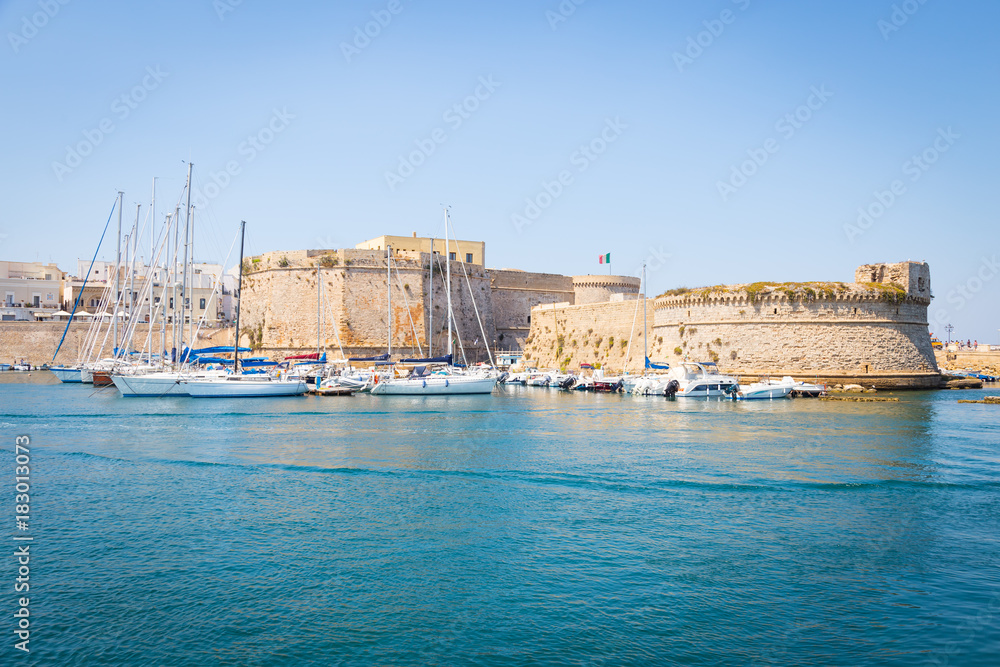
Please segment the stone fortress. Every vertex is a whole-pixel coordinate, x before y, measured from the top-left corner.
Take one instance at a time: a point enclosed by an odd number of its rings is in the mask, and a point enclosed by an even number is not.
[[[856,270],[854,282],[760,283],[671,290],[646,302],[649,357],[654,361],[672,363],[684,360],[716,362],[723,372],[749,377],[789,375],[832,383],[854,383],[879,387],[937,387],[941,379],[928,333],[927,308],[932,297],[928,264],[922,262],[863,265]],[[541,305],[532,310],[532,329],[525,345],[525,360],[540,367],[575,367],[582,363],[601,364],[615,371],[641,372],[643,365],[643,304],[634,302],[581,305]]]
[[[240,341],[261,353],[278,356],[315,351],[319,347],[338,352],[338,341],[347,356],[369,356],[386,352],[391,321],[393,358],[445,353],[447,346],[445,240],[412,237],[381,237],[361,243],[353,249],[276,251],[245,259]],[[468,363],[488,360],[488,349],[520,352],[529,334],[533,306],[556,303],[570,305],[596,303],[626,298],[636,299],[640,279],[626,276],[567,276],[510,269],[486,269],[484,243],[458,240],[450,243],[455,356],[460,361],[459,340],[464,346]],[[385,244],[391,248],[392,270],[390,282]]]
[[[648,354],[655,362],[715,361],[723,371],[747,377],[791,375],[806,379],[884,387],[932,387],[941,380],[928,334],[927,309],[931,299],[929,267],[924,263],[873,264],[857,268],[854,282],[760,283],[673,290],[642,302],[638,277],[602,275],[570,276],[485,267],[485,243],[458,240],[450,242],[455,355],[461,361],[458,342],[464,343],[468,363],[488,360],[487,349],[523,352],[522,365],[574,369],[585,362],[613,371],[642,372],[644,329],[648,334]],[[241,343],[251,345],[257,353],[279,357],[326,348],[338,356],[338,341],[347,356],[370,356],[387,351],[391,322],[393,358],[445,353],[447,342],[444,241],[421,238],[413,237],[379,237],[350,249],[271,252],[245,260]],[[392,257],[391,281],[387,278],[387,243]]]

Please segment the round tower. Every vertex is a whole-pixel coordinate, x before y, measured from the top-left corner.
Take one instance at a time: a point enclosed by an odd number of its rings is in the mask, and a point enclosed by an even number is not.
[[[575,305],[580,305],[609,302],[614,294],[619,294],[635,296],[639,293],[641,281],[638,277],[614,275],[585,275],[572,277],[575,300]]]

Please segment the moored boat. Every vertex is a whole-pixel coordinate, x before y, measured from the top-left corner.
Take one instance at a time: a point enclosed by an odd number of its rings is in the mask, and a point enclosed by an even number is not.
[[[50,367],[49,369],[62,383],[82,383],[82,368]]]
[[[303,379],[291,379],[259,374],[246,375],[234,374],[215,379],[203,378],[190,378],[179,380],[180,385],[185,393],[194,398],[248,398],[290,396],[305,394],[309,386]]]

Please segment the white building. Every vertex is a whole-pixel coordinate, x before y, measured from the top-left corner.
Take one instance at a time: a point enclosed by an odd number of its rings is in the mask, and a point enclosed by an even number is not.
[[[224,324],[232,321],[231,297],[235,283],[230,275],[224,273],[221,264],[195,263],[188,275],[190,298],[184,303],[188,310],[185,321],[199,321],[204,314],[208,324]],[[183,266],[179,263],[172,271],[159,267],[136,266],[130,276],[129,267],[121,267],[118,286],[125,295],[122,301],[125,310],[136,308],[148,320],[149,294],[142,291],[146,278],[151,269],[153,282],[152,291],[154,311],[164,299],[168,321],[172,321],[175,298],[181,299],[184,280]],[[93,314],[103,303],[107,303],[108,295],[113,293],[115,280],[115,262],[100,261],[78,260],[78,277],[67,281],[65,300],[67,310],[72,309],[78,295],[83,288],[83,296],[79,307]],[[87,275],[89,269],[89,275],[84,289],[82,276]],[[109,312],[113,308],[109,305],[104,308]]]
[[[46,320],[61,308],[64,273],[55,264],[43,264],[39,262],[22,262],[0,261],[0,320],[6,321],[27,320]]]

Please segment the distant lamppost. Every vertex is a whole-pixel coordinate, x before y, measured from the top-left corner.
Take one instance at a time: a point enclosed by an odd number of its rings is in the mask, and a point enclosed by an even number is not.
[[[953,325],[949,324],[944,327],[948,334],[948,345],[950,345],[951,341],[951,334],[954,329]]]

